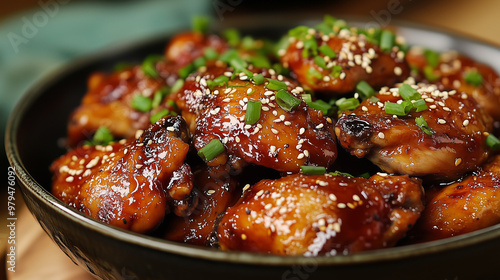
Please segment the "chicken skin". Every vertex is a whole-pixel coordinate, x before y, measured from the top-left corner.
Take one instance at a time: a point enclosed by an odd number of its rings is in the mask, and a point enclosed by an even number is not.
[[[484,110],[493,117],[495,121],[500,122],[500,92],[500,79],[495,70],[491,67],[460,54],[454,51],[445,52],[440,54],[429,50],[425,50],[419,47],[414,47],[408,52],[407,59],[410,65],[418,70],[418,78],[436,84],[440,90],[456,90],[459,92],[464,92],[473,97]]]
[[[150,124],[150,119],[152,115],[166,108],[173,109],[167,104],[161,102],[169,88],[166,77],[150,77],[145,74],[140,66],[134,66],[109,74],[95,73],[90,76],[88,83],[88,91],[83,98],[81,104],[71,115],[68,125],[68,146],[73,147],[88,139],[101,127],[107,127],[117,139],[132,137],[138,129],[146,129]],[[173,75],[177,71],[169,68],[165,62],[157,62],[157,68],[166,76]],[[143,103],[152,103],[146,108],[140,107],[139,101]],[[153,99],[159,97],[158,104],[154,104]]]
[[[279,51],[282,64],[293,72],[301,83],[315,91],[321,92],[332,95],[339,95],[354,91],[358,82],[365,81],[376,88],[404,81],[409,75],[410,69],[405,60],[405,53],[397,45],[386,47],[375,42],[376,36],[368,31],[360,30],[346,26],[339,27],[337,21],[323,23],[323,28],[317,28],[297,27],[289,32],[290,42],[287,48]],[[388,36],[394,41],[394,33],[385,29],[380,36]]]
[[[229,165],[222,165],[224,166],[208,167],[200,169],[194,172],[193,177],[194,178],[192,191],[197,200],[196,206],[189,215],[184,217],[172,216],[168,222],[165,233],[163,237],[168,240],[203,246],[207,246],[212,244],[215,231],[219,221],[220,215],[225,212],[227,208],[235,203],[241,193],[237,180],[231,174]]]
[[[171,117],[162,119],[145,131],[136,139],[125,140],[105,146],[80,146],[58,159],[52,164],[51,169],[54,175],[53,182],[53,194],[64,202],[84,213],[102,222],[139,233],[148,232],[157,227],[163,220],[165,214],[172,210],[178,214],[187,212],[193,182],[189,178],[191,170],[183,164],[190,146],[184,142],[188,140],[185,122],[179,117]],[[179,179],[187,175],[188,179]]]
[[[439,179],[453,180],[459,178],[462,174],[473,170],[487,159],[490,150],[485,143],[487,132],[491,131],[491,118],[477,104],[474,99],[463,93],[440,91],[433,85],[423,84],[413,85],[405,84],[394,88],[384,88],[372,99],[365,100],[355,110],[344,112],[336,124],[335,131],[341,145],[352,154],[360,158],[366,157],[386,172]],[[420,104],[425,103],[419,112],[414,108],[405,115],[399,116],[388,110],[390,103],[397,104],[403,102],[403,98],[400,94],[400,88],[405,85],[410,87],[417,95]]]
[[[435,186],[429,189],[426,193],[426,207],[422,213],[422,217],[420,218],[411,234],[411,240],[414,242],[422,242],[429,241],[451,237],[481,229],[500,223],[500,156],[498,155],[477,171],[461,180],[444,187]]]
[[[269,253],[279,255],[303,255],[307,256],[328,255],[339,255],[393,246],[417,220],[423,208],[423,195],[420,180],[402,176],[374,175],[369,179],[329,175],[309,175],[295,174],[275,180],[263,180],[250,188],[236,205],[227,210],[217,230],[221,249]]]
[[[299,95],[304,90],[291,80],[276,74],[273,70],[261,70],[263,77],[269,77],[266,81],[259,84],[245,74],[240,74],[222,84],[210,87],[210,82],[219,77],[230,77],[234,75],[231,68],[212,66],[202,73],[198,72],[194,73],[187,78],[183,88],[175,95],[178,106],[193,131],[193,144],[198,151],[214,139],[219,140],[225,147],[225,153],[221,154],[207,164],[212,166],[226,163],[228,154],[241,158],[246,162],[260,165],[284,172],[298,172],[301,165],[315,165],[327,167],[333,163],[336,157],[336,144],[330,118],[323,116],[322,111],[309,108]],[[283,108],[277,95],[278,90],[273,89],[271,84],[283,86],[280,92],[297,102],[293,109]],[[255,102],[259,104],[256,112],[261,115],[254,123],[249,124],[246,119],[247,110],[250,102]]]

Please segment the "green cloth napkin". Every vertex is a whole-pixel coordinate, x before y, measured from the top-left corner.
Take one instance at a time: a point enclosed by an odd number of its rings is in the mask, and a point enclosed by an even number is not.
[[[5,126],[9,115],[13,108],[25,91],[46,75],[67,62],[75,58],[117,43],[138,40],[156,35],[189,27],[193,15],[203,15],[211,12],[211,2],[194,0],[172,1],[159,0],[139,1],[82,1],[60,0],[41,0],[38,7],[32,11],[14,16],[0,23],[0,126],[2,150],[4,151],[4,136]],[[2,161],[5,157],[0,154]]]

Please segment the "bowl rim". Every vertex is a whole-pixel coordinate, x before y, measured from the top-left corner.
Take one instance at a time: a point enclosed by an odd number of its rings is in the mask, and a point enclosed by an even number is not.
[[[142,39],[138,42],[126,42],[117,46],[109,47],[71,61],[38,81],[24,93],[9,117],[5,132],[5,148],[7,157],[17,176],[22,194],[28,192],[41,202],[68,219],[88,229],[123,242],[151,249],[155,251],[211,261],[250,265],[279,266],[288,265],[305,265],[313,263],[322,266],[331,266],[363,264],[399,260],[419,256],[425,256],[440,252],[460,249],[482,243],[494,239],[500,238],[500,224],[458,236],[429,242],[363,252],[347,255],[309,257],[301,256],[280,256],[257,253],[230,251],[223,251],[212,248],[203,247],[179,243],[128,231],[99,222],[80,212],[68,206],[56,198],[32,177],[21,161],[17,145],[17,132],[20,124],[26,112],[38,98],[42,96],[47,88],[56,83],[60,82],[64,74],[98,62],[109,55],[131,51],[136,48],[169,38],[172,33],[157,35]],[[500,50],[498,46],[485,41],[451,31],[410,22],[394,20],[392,27],[436,33],[460,41],[466,41]],[[364,22],[355,17],[354,21]],[[350,17],[343,17],[349,21]]]

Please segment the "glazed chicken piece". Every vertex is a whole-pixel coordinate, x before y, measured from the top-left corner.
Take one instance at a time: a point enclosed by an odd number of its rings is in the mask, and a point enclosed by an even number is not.
[[[198,151],[214,139],[219,140],[225,146],[225,151],[207,163],[210,167],[226,163],[228,155],[241,158],[247,163],[253,163],[285,172],[298,172],[301,165],[315,165],[327,167],[333,163],[336,157],[336,144],[332,127],[332,120],[324,116],[321,111],[309,108],[299,95],[304,90],[291,80],[276,74],[273,70],[262,70],[262,76],[270,78],[259,84],[245,74],[236,74],[233,79],[227,77],[233,76],[233,69],[211,65],[205,72],[195,72],[186,79],[184,86],[175,96],[178,105],[193,132],[193,144]],[[284,109],[279,103],[276,89],[272,89],[270,84],[282,86],[281,93],[297,102],[293,108]],[[259,102],[261,107],[256,110],[260,115],[254,123],[248,123],[246,119],[249,103]],[[220,76],[228,78],[226,82],[210,87],[211,82]]]
[[[230,47],[226,41],[220,37],[214,34],[207,35],[199,32],[186,32],[174,36],[170,41],[165,50],[165,56],[169,62],[170,61],[181,67],[188,65],[196,59],[205,55],[205,51],[210,48],[220,54],[224,53]]]
[[[250,188],[235,206],[229,208],[222,219],[218,229],[219,245],[224,250],[232,250],[267,253],[279,255],[303,255],[307,256],[330,255],[339,255],[394,246],[395,244],[417,220],[423,208],[423,194],[420,180],[402,176],[374,175],[369,179],[329,175],[309,175],[295,174],[275,180],[263,180]]]
[[[412,176],[422,176],[431,179],[444,179],[451,180],[459,178],[464,173],[474,170],[488,158],[489,150],[485,142],[487,136],[486,132],[491,131],[491,118],[477,104],[473,98],[464,93],[438,91],[435,85],[420,84],[411,86],[418,94],[420,101],[426,104],[427,108],[417,113],[414,107],[407,115],[401,116],[386,113],[387,102],[397,103],[403,101],[399,88],[384,88],[372,99],[365,100],[355,110],[344,112],[336,124],[335,131],[341,145],[352,154],[360,158],[366,157],[383,170],[390,173],[405,174]]]
[[[181,117],[171,117],[162,119],[143,132],[137,139],[125,140],[105,146],[81,146],[69,152],[55,161],[50,167],[53,174],[53,194],[64,202],[78,210],[102,222],[139,233],[149,232],[161,223],[166,213],[173,211],[180,215],[188,215],[191,207],[190,198],[192,183],[190,167],[184,164],[189,147],[186,143],[188,135],[185,123]]]
[[[140,66],[133,66],[107,75],[102,73],[95,73],[90,76],[88,83],[88,91],[83,98],[80,105],[71,115],[68,125],[68,146],[73,147],[90,138],[101,127],[107,127],[115,137],[119,139],[132,137],[138,129],[145,129],[151,124],[150,119],[152,115],[166,108],[172,110],[169,105],[160,102],[173,82],[167,78],[176,75],[177,69],[164,62],[158,62],[155,69],[162,75],[155,78],[150,77],[145,74]],[[156,107],[154,105],[143,107],[138,103],[151,102],[158,94],[160,98]]]
[[[500,90],[500,78],[494,69],[487,65],[478,62],[470,58],[453,51],[448,51],[440,54],[432,51],[423,49],[419,47],[413,47],[408,53],[407,60],[411,66],[419,70],[418,79],[425,80],[429,82],[434,83],[442,90],[456,90],[459,92],[464,92],[473,97],[484,110],[493,117],[495,121],[500,122]]]
[[[166,231],[163,237],[168,240],[202,246],[210,246],[213,242],[214,232],[218,223],[221,214],[225,212],[227,208],[235,203],[241,193],[238,189],[238,182],[231,174],[229,165],[201,168],[194,172],[193,190],[192,191],[197,200],[196,206],[189,215],[184,217],[172,216],[166,223]]]
[[[405,60],[405,53],[397,46],[389,46],[389,49],[382,49],[380,45],[373,40],[374,34],[346,26],[340,27],[334,22],[326,25],[328,29],[328,33],[324,28],[309,28],[302,26],[289,31],[290,43],[286,49],[282,49],[278,53],[281,57],[282,64],[290,69],[296,76],[298,81],[315,91],[321,92],[332,95],[339,95],[354,91],[358,82],[365,81],[376,88],[404,81],[409,75],[410,69]],[[395,36],[392,32],[386,30],[381,33],[391,34],[387,36]]]
[[[464,179],[444,187],[435,186],[429,189],[426,193],[426,207],[422,213],[422,216],[411,233],[411,238],[412,242],[420,242],[436,240],[451,237],[481,229],[500,223],[500,156],[497,155],[480,169]]]

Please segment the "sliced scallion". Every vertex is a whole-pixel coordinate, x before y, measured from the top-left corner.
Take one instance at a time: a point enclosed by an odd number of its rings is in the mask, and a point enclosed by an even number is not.
[[[438,66],[440,57],[440,54],[430,49],[425,49],[424,52],[424,57],[426,58],[427,64],[433,68],[435,68]]]
[[[489,147],[494,151],[500,150],[500,140],[492,134],[489,134],[486,139],[486,143],[488,147]]]
[[[416,110],[416,112],[420,112],[426,110],[428,109],[426,108],[428,108],[424,99],[420,99],[413,102],[413,106]]]
[[[432,129],[429,127],[425,119],[421,116],[416,118],[415,117],[415,121],[418,127],[419,126],[422,130],[422,131],[428,135],[432,135],[433,133]]]
[[[215,49],[211,47],[207,47],[204,51],[204,57],[208,60],[215,60],[217,59],[219,55]]]
[[[321,166],[300,166],[302,174],[307,175],[322,175],[326,173],[326,168]]]
[[[233,47],[239,46],[238,45],[240,41],[240,34],[238,30],[233,28],[232,29],[228,29],[223,32],[223,35],[229,44],[230,45]]]
[[[440,75],[436,74],[435,75],[434,69],[432,66],[428,65],[423,68],[423,72],[425,77],[429,82],[433,82],[437,81],[440,77]]]
[[[249,100],[247,104],[246,114],[245,119],[245,123],[248,124],[254,124],[260,119],[261,111],[261,101],[255,100]]]
[[[413,107],[413,104],[409,101],[404,101],[400,104],[391,102],[385,102],[384,107],[385,112],[388,114],[392,115],[405,116],[410,112]]]
[[[295,97],[287,91],[285,89],[281,89],[277,91],[275,95],[276,99],[276,103],[283,109],[287,111],[291,111],[298,107],[298,106],[301,102],[301,100]]]
[[[265,82],[265,79],[263,75],[261,74],[255,74],[252,79],[253,79],[255,85],[259,85]]]
[[[178,91],[182,88],[184,84],[184,80],[180,79],[176,80],[171,88],[171,92],[173,93]]]
[[[195,65],[191,63],[185,66],[180,69],[179,68],[178,74],[180,78],[184,79],[190,74],[196,70]]]
[[[391,31],[387,30],[383,30],[381,34],[380,41],[380,49],[385,52],[391,52],[395,42],[395,34]]]
[[[326,61],[325,61],[324,57],[320,56],[315,56],[314,59],[315,64],[319,66],[324,69],[327,69]]]
[[[152,108],[152,100],[142,95],[137,95],[133,97],[131,101],[131,106],[132,108],[141,112],[149,112]]]
[[[479,87],[483,82],[483,76],[476,70],[471,70],[464,73],[464,79],[466,82],[467,83],[476,87]]]
[[[399,95],[405,100],[416,100],[421,99],[421,96],[419,92],[410,85],[408,84],[402,84],[399,88]]]
[[[163,117],[169,115],[170,111],[167,109],[163,109],[150,116],[150,120],[151,124],[153,124],[155,123]]]
[[[144,74],[149,77],[153,78],[157,78],[159,75],[156,69],[156,63],[164,58],[160,55],[151,55],[147,57],[146,57],[141,66],[141,68]]]
[[[325,44],[326,45],[321,45],[318,49],[322,54],[331,58],[335,58],[337,56],[336,52],[332,49],[331,48],[330,46]]]
[[[192,18],[192,30],[195,32],[203,33],[203,34],[207,33],[209,28],[210,22],[210,18],[206,16],[196,16]]]
[[[106,145],[113,141],[113,136],[111,132],[107,127],[102,126],[98,128],[93,136],[92,143],[92,144],[97,145]]]
[[[268,83],[265,87],[271,90],[275,90],[277,91],[281,89],[282,89],[286,90],[287,86],[284,82],[273,79],[271,79],[267,78]]]
[[[358,99],[356,98],[341,98],[335,102],[335,104],[338,108],[339,111],[353,110],[357,108],[360,104]]]
[[[208,84],[209,88],[213,88],[218,86],[222,86],[228,83],[229,79],[229,77],[222,75],[219,76],[212,80],[207,81],[207,86]]]
[[[211,160],[223,152],[224,152],[225,148],[223,144],[218,139],[214,139],[198,151],[198,155],[204,160],[207,162]]]
[[[365,81],[360,81],[356,86],[356,91],[360,94],[362,99],[365,100],[375,95],[376,93],[374,89]]]

